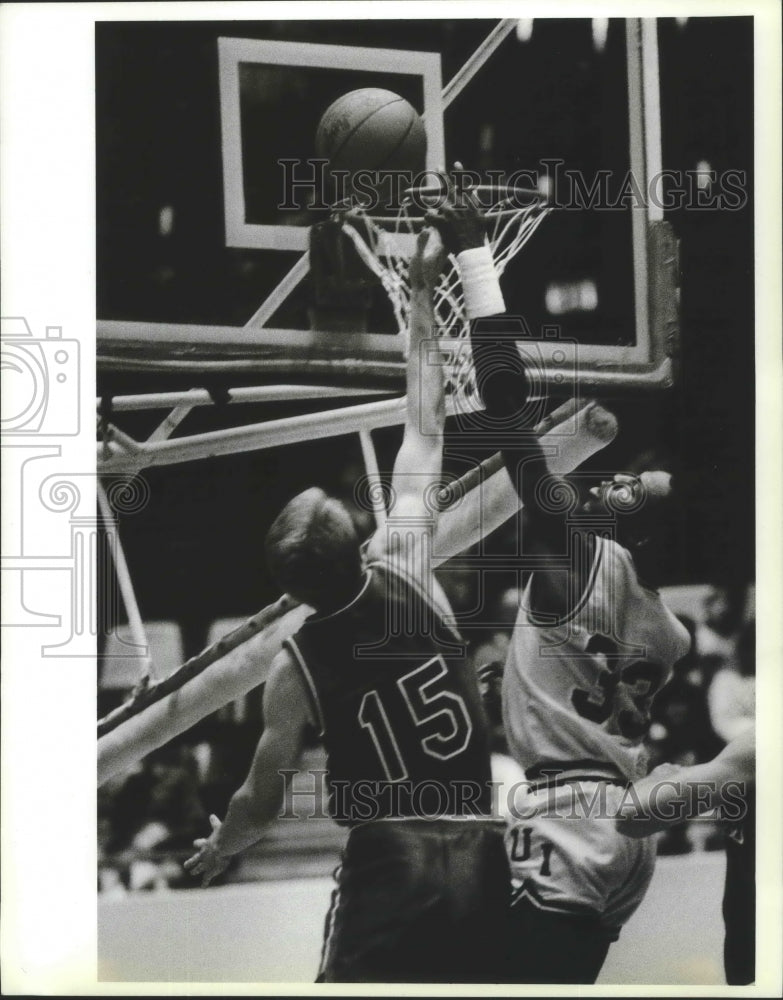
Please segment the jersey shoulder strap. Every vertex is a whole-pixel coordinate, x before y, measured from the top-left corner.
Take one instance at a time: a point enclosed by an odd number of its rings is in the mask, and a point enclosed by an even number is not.
[[[448,622],[455,617],[452,610],[448,605],[444,606],[445,596],[440,601],[433,586],[434,578],[426,581],[418,581],[400,567],[395,565],[393,559],[385,559],[377,558],[368,564],[368,570],[376,569],[383,574],[389,575],[400,583],[402,587],[407,588],[416,600],[424,601],[424,606],[434,613],[437,621],[447,634],[462,645],[463,640],[455,624]]]

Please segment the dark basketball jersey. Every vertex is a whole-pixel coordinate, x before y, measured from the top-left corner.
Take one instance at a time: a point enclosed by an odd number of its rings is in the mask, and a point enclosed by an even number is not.
[[[422,589],[382,562],[369,565],[363,589],[349,605],[330,615],[310,617],[296,635],[285,642],[304,674],[327,753],[330,811],[337,822],[350,825],[382,818],[483,815],[491,813],[492,799],[487,728],[481,707],[475,676],[465,659],[463,643]]]

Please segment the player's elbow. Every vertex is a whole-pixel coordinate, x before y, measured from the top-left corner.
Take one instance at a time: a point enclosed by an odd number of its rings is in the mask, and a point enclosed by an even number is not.
[[[232,805],[235,810],[243,816],[246,822],[250,825],[255,825],[261,813],[259,798],[254,792],[251,786],[246,783],[235,792],[232,798]]]
[[[233,803],[242,816],[247,827],[260,832],[270,822],[279,814],[284,798],[284,778],[280,776],[279,784],[271,783],[262,788],[256,788],[246,785],[242,786],[234,796]]]

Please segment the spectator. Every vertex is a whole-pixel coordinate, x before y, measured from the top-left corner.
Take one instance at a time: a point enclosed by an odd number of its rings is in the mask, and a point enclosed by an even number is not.
[[[661,691],[653,703],[652,714],[653,724],[651,728],[652,748],[656,764],[665,761],[685,766],[689,766],[710,760],[720,752],[723,743],[715,734],[710,719],[706,701],[707,687],[703,673],[699,666],[695,644],[696,626],[693,620],[684,616],[678,616],[690,633],[692,641],[689,652],[675,665],[672,679]]]
[[[755,719],[755,621],[745,624],[736,642],[736,654],[715,674],[709,689],[708,699],[710,718],[715,731],[726,744],[752,726]]]
[[[481,641],[477,643],[473,652],[473,659],[474,665],[477,669],[486,664],[497,662],[504,665],[506,659],[510,638],[519,609],[519,590],[515,587],[509,587],[501,593],[492,612],[491,621],[495,624],[495,628],[483,634]]]
[[[696,643],[699,655],[706,658],[717,658],[724,662],[733,658],[736,635],[736,616],[725,588],[713,587],[706,597],[704,603],[704,620],[696,629]]]

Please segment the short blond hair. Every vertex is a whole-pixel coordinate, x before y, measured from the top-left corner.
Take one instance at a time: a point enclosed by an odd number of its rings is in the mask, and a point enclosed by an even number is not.
[[[355,589],[361,576],[361,557],[358,537],[349,514],[339,501],[330,497],[321,488],[313,487],[295,496],[284,508],[273,523],[266,537],[265,546],[267,565],[277,584],[286,592],[317,607],[338,598],[346,598]]]

